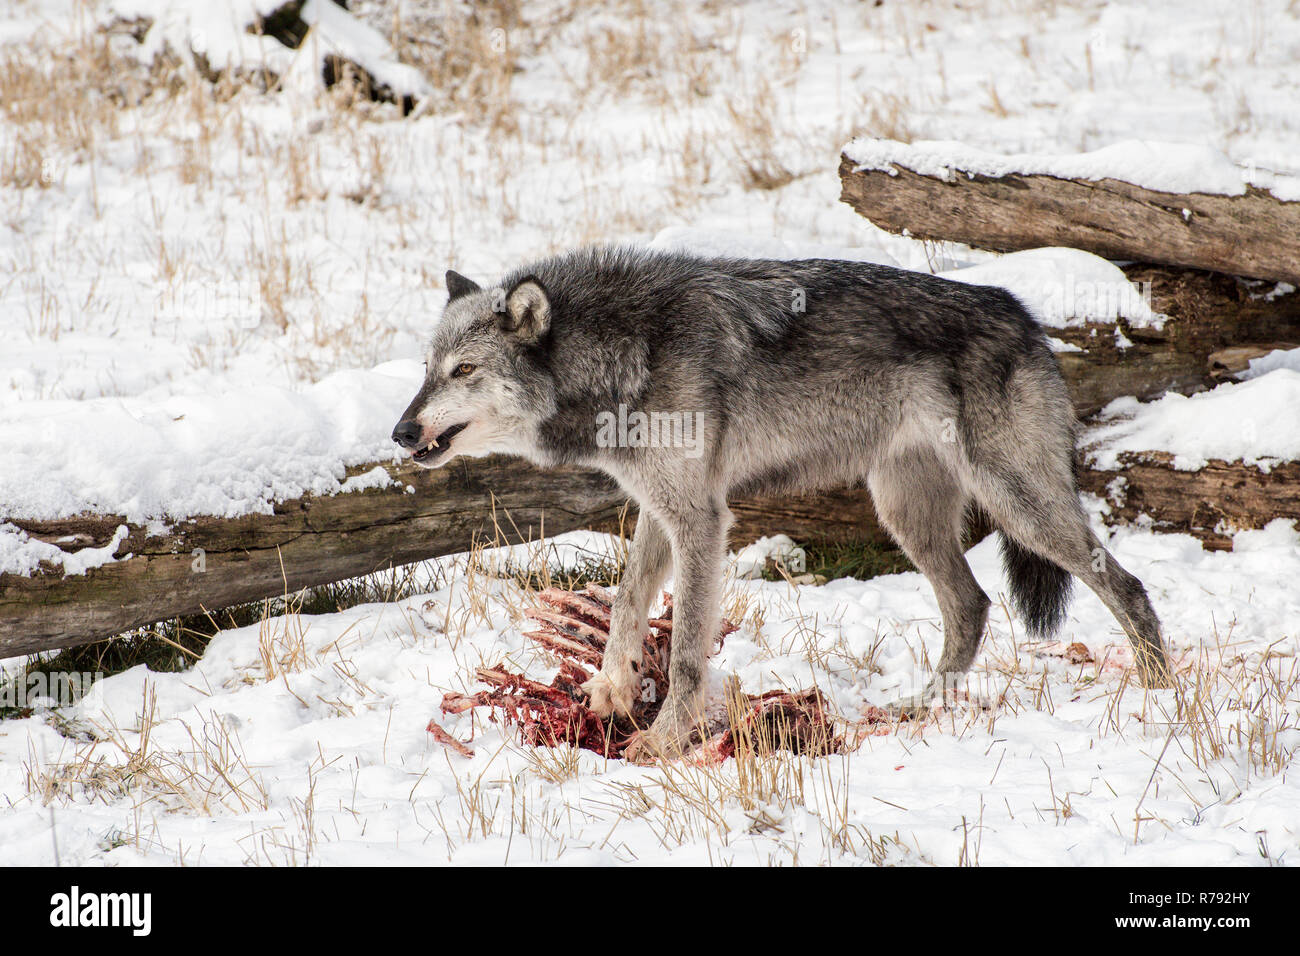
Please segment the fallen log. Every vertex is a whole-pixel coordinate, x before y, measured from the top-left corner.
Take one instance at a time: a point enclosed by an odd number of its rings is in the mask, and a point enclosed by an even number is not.
[[[58,520],[5,519],[30,536],[71,551],[107,545],[122,524],[129,532],[116,551],[118,559],[80,575],[64,576],[62,569],[46,568],[30,575],[0,574],[0,658],[87,643],[160,621],[277,596],[471,548],[476,541],[517,543],[577,529],[630,533],[636,520],[623,492],[604,474],[571,468],[540,471],[519,460],[497,457],[462,461],[432,472],[407,465],[383,465],[396,483],[386,488],[279,502],[272,513],[231,518],[202,517],[174,524],[165,531],[127,522],[121,515],[90,515]],[[734,503],[740,519],[730,534],[733,548],[765,535],[792,528],[803,541],[888,541],[875,519],[868,492],[863,488],[819,496],[738,500]]]
[[[162,535],[132,524],[114,562],[73,577],[51,568],[28,576],[0,574],[0,658],[90,642],[155,622],[276,596],[466,549],[476,541],[520,542],[579,528],[628,533],[636,521],[621,492],[605,476],[570,468],[541,473],[516,460],[492,458],[458,463],[434,472],[392,465],[395,487],[280,503],[272,515],[252,515],[231,519],[203,518],[177,524]],[[1212,462],[1198,472],[1174,471],[1166,454],[1152,453],[1122,456],[1120,471],[1080,470],[1080,485],[1111,504],[1110,523],[1129,522],[1148,514],[1158,529],[1191,533],[1213,548],[1231,548],[1231,530],[1261,527],[1276,516],[1300,520],[1300,463],[1283,464],[1266,473],[1240,463]],[[785,532],[802,543],[852,541],[889,542],[876,520],[866,488],[784,498],[735,500],[731,547],[738,547],[763,534]],[[102,546],[113,538],[121,516],[85,516],[57,521],[12,520],[28,534],[70,550]],[[976,518],[971,527],[972,543],[990,530]]]
[[[1070,389],[1077,416],[1087,418],[1117,398],[1130,395],[1149,400],[1169,391],[1190,394],[1222,382],[1226,371],[1241,371],[1247,357],[1255,357],[1271,349],[1292,347],[1300,341],[1300,294],[1266,295],[1255,282],[1211,272],[1135,263],[1124,268],[1125,275],[1149,300],[1151,309],[1166,317],[1162,326],[1133,326],[1121,318],[1116,323],[1093,322],[1047,331],[1077,351],[1061,351],[1056,355]],[[1224,360],[1235,366],[1225,370]]]
[[[1173,456],[1165,452],[1122,453],[1118,456],[1120,467],[1116,470],[1081,470],[1080,487],[1104,499],[1111,509],[1106,518],[1108,524],[1129,524],[1146,515],[1156,531],[1190,533],[1211,550],[1231,550],[1234,531],[1261,528],[1276,518],[1300,521],[1300,462],[1281,462],[1266,472],[1253,465],[1212,459],[1196,471],[1177,470],[1172,466]]]
[[[0,658],[93,641],[152,623],[288,593],[470,548],[475,538],[513,542],[600,524],[615,525],[625,499],[608,477],[575,469],[559,469],[542,482],[536,470],[518,461],[497,458],[463,462],[435,471],[387,464],[395,485],[329,497],[306,497],[277,504],[273,513],[229,518],[203,517],[173,524],[164,534],[112,514],[51,521],[6,519],[30,535],[69,550],[106,545],[121,524],[130,532],[116,550],[121,559],[72,577],[54,569],[29,575],[0,574]]]
[[[919,239],[953,241],[982,249],[1003,252],[1057,246],[1084,250],[1109,259],[1159,263],[1242,276],[1300,283],[1300,202],[1284,202],[1269,192],[1249,185],[1240,195],[1162,192],[1115,179],[1076,179],[1010,172],[996,176],[949,166],[940,174],[928,174],[944,161],[900,144],[885,144],[867,169],[852,157],[853,143],[840,162],[841,199],[880,228]],[[903,164],[903,160],[928,170],[920,173]]]
[[[1086,322],[1048,330],[1071,350],[1057,353],[1079,417],[1091,416],[1115,398],[1131,395],[1147,400],[1171,390],[1189,394],[1215,384],[1224,372],[1211,357],[1225,349],[1300,342],[1300,294],[1273,289],[1272,284],[1237,277],[1264,274],[1281,279],[1300,276],[1300,203],[1284,203],[1256,189],[1239,196],[1161,194],[1160,203],[1131,196],[1138,187],[1107,191],[1111,181],[1074,181],[1042,176],[927,176],[894,164],[890,170],[860,169],[846,155],[841,162],[842,200],[881,227],[917,238],[953,241],[1000,252],[1064,244],[1114,258],[1139,260],[1123,270],[1153,311],[1167,317],[1162,326],[1133,327],[1127,320]],[[1177,229],[1191,229],[1180,210],[1250,199],[1292,222],[1285,239],[1279,241],[1269,216],[1236,224],[1251,233],[1216,239],[1208,213],[1192,219],[1198,255],[1164,255],[1158,239],[1170,232],[1162,218],[1172,203],[1179,209]],[[1204,250],[1222,242],[1236,249],[1243,245],[1267,246],[1286,267],[1253,268]],[[1128,246],[1088,241],[1093,230],[1109,242],[1134,233]],[[1245,207],[1232,206],[1234,216],[1255,214]],[[1135,209],[1115,207],[1123,196]]]

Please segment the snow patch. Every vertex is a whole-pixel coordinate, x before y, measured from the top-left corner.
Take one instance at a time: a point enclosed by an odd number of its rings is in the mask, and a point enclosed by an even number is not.
[[[310,494],[322,495],[384,486],[390,480],[380,467],[348,479],[346,468],[392,458],[391,427],[423,377],[419,361],[397,361],[366,371],[337,372],[302,390],[267,385],[207,394],[172,396],[160,402],[132,399],[29,403],[0,408],[0,442],[8,451],[0,461],[0,514],[49,520],[83,513],[120,514],[135,524],[154,519],[183,519],[201,514],[227,518],[250,513],[270,513],[274,502]],[[78,435],[74,455],[58,436]]]
[[[1039,175],[1093,181],[1113,179],[1160,192],[1243,195],[1249,185],[1271,193],[1282,201],[1300,201],[1300,175],[1261,168],[1257,164],[1237,165],[1221,152],[1207,145],[1129,139],[1089,152],[1074,154],[1023,153],[1003,155],[958,142],[933,140],[904,143],[883,139],[857,138],[848,143],[842,151],[857,170],[882,170],[897,176],[896,166],[954,183],[959,175],[976,176]]]
[[[147,63],[166,51],[189,51],[204,58],[212,69],[230,69],[247,73],[265,71],[282,78],[285,86],[309,92],[324,88],[321,64],[326,56],[338,56],[355,63],[371,75],[377,84],[388,86],[398,97],[409,95],[419,99],[428,95],[431,87],[418,69],[401,62],[382,34],[330,0],[307,0],[298,14],[309,29],[298,49],[291,49],[274,38],[248,32],[247,27],[285,5],[285,0],[113,0],[103,6],[101,20],[147,18],[153,21],[134,55]]]
[[[1094,323],[1114,322],[1123,317],[1131,326],[1161,328],[1166,317],[1150,309],[1150,286],[1140,287],[1130,282],[1122,270],[1108,260],[1084,251],[1060,247],[1048,247],[1007,254],[979,264],[937,273],[944,278],[973,284],[1003,287],[1014,293],[1044,326],[1062,328]]]
[[[768,537],[762,537],[737,553],[734,559],[735,575],[739,580],[762,579],[768,559],[779,562],[791,572],[798,573],[804,571],[806,564],[806,552],[784,533]]]
[[[1190,396],[1171,393],[1147,404],[1130,397],[1113,400],[1100,414],[1101,424],[1086,433],[1083,443],[1092,466],[1109,470],[1118,469],[1121,452],[1165,451],[1173,455],[1173,466],[1179,470],[1197,470],[1213,459],[1253,464],[1266,472],[1278,462],[1300,460],[1300,371],[1282,367],[1245,382],[1223,384],[1212,390]]]
[[[68,552],[50,543],[32,538],[19,528],[7,522],[0,524],[0,574],[29,575],[39,569],[42,563],[62,568],[64,576],[81,576],[91,569],[98,568],[115,561],[130,558],[130,554],[118,557],[116,552],[130,532],[126,525],[119,525],[109,543],[99,548],[90,547]]]
[[[1293,349],[1276,349],[1266,354],[1250,360],[1246,369],[1237,375],[1239,382],[1257,378],[1270,372],[1280,369],[1288,369],[1293,371],[1300,372],[1300,348]]]

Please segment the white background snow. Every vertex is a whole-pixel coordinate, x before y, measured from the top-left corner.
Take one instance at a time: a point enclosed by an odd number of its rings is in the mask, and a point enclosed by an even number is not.
[[[1122,282],[1114,265],[1070,249],[995,256],[883,234],[838,201],[838,150],[852,139],[958,144],[929,154],[1033,168],[1126,169],[1146,185],[1234,192],[1245,180],[1284,194],[1300,165],[1300,13],[1284,2],[906,4],[756,2],[739,6],[526,3],[520,21],[471,20],[460,5],[354,3],[374,32],[357,32],[324,3],[315,46],[289,52],[228,27],[259,2],[12,2],[0,14],[6,56],[55,76],[62,52],[98,42],[128,61],[201,37],[210,60],[269,65],[287,77],[282,92],[217,95],[182,65],[182,92],[97,84],[34,120],[13,99],[0,112],[0,572],[30,569],[43,554],[4,518],[118,512],[133,521],[266,511],[276,498],[341,491],[346,468],[392,455],[387,433],[420,378],[420,348],[441,309],[447,267],[487,281],[520,260],[590,241],[649,242],[731,255],[853,257],[1011,287],[1049,326],[1096,318],[1053,311],[1062,282]],[[0,861],[88,864],[559,862],[1238,864],[1300,861],[1300,784],[1295,777],[1300,535],[1278,521],[1213,554],[1192,538],[1131,528],[1107,533],[1118,558],[1147,584],[1178,658],[1207,691],[1210,711],[1174,718],[1174,698],[1126,684],[1122,633],[1094,596],[1079,591],[1060,643],[1083,643],[1098,663],[1068,664],[1058,649],[1025,647],[1020,624],[995,604],[975,681],[1003,705],[867,738],[850,756],[784,763],[773,785],[745,791],[733,767],[653,769],[525,751],[508,731],[467,714],[443,723],[477,752],[470,760],[446,751],[424,731],[444,692],[472,688],[473,667],[505,658],[544,680],[549,663],[527,649],[511,585],[452,569],[439,591],[415,599],[222,632],[187,673],[114,675],[75,709],[0,722]],[[744,624],[713,663],[752,690],[818,685],[848,719],[923,676],[941,641],[938,607],[923,577],[907,574],[806,586],[733,580],[727,598]],[[1213,457],[1269,465],[1300,457],[1300,360],[1280,352],[1208,394],[1112,404],[1094,435],[1102,462],[1124,450],[1169,450],[1185,468]],[[321,45],[367,58],[428,101],[408,119],[394,105],[337,105],[318,88]],[[445,48],[401,48],[418,76],[374,44],[389,34],[398,22],[433,25]],[[143,45],[126,36],[89,41],[96,24],[141,12],[163,16]],[[977,578],[995,600],[1006,592],[991,538],[970,552]],[[856,159],[911,154],[858,141]],[[1127,300],[1133,324],[1160,322],[1139,300]],[[600,552],[609,539],[579,534],[568,543]],[[112,556],[85,554],[69,573]]]

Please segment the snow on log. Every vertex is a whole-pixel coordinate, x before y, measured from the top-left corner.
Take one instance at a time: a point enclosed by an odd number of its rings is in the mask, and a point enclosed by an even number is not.
[[[1082,469],[1080,473],[1080,488],[1103,499],[1110,509],[1105,518],[1107,524],[1149,523],[1155,531],[1190,533],[1211,550],[1230,550],[1233,546],[1233,535],[1236,531],[1262,528],[1276,519],[1300,521],[1300,462],[1284,462],[1267,471],[1239,461],[1210,460],[1194,471],[1176,469],[1172,453],[1158,452],[1121,452],[1117,470]]]
[[[521,462],[496,458],[457,464],[435,471],[388,466],[396,482],[386,487],[329,496],[310,496],[277,504],[273,514],[252,514],[231,518],[201,517],[175,524],[164,533],[114,516],[35,521],[9,519],[24,534],[71,551],[107,545],[124,523],[129,532],[115,547],[117,557],[76,575],[55,567],[28,575],[0,574],[0,659],[37,650],[81,644],[150,623],[283,594],[469,548],[476,537],[516,542],[574,529],[615,523],[625,498],[608,479],[593,473],[560,468],[541,481],[536,471]]]
[[[1085,419],[1119,397],[1155,398],[1167,392],[1192,393],[1216,384],[1230,369],[1236,371],[1249,357],[1300,343],[1300,296],[1293,290],[1277,293],[1271,283],[1259,283],[1217,273],[1138,264],[1123,267],[1124,274],[1150,301],[1150,308],[1164,318],[1159,324],[1136,325],[1121,318],[1112,322],[1087,321],[1047,331],[1064,346],[1056,354],[1070,390],[1077,415]]]
[[[117,515],[38,520],[15,518],[0,521],[0,532],[21,537],[40,565],[33,573],[0,573],[0,659],[41,650],[82,644],[155,622],[276,596],[470,548],[476,540],[516,543],[577,529],[617,531],[627,498],[607,476],[570,467],[540,472],[520,460],[494,457],[459,461],[437,471],[387,464],[349,469],[358,475],[383,466],[394,480],[381,487],[332,495],[308,496],[275,504],[273,514],[248,514],[230,518],[200,517],[173,523],[163,531],[157,523],[132,523]],[[886,540],[876,521],[865,488],[818,496],[735,501],[737,521],[732,531],[733,546],[744,545],[772,529],[788,529],[804,540]]]
[[[403,62],[380,32],[350,13],[339,0],[109,0],[99,8],[100,27],[106,34],[132,36],[138,45],[130,54],[147,63],[167,54],[191,61],[201,75],[214,82],[226,74],[242,77],[263,88],[292,87],[309,92],[346,83],[367,99],[398,104],[406,116],[432,91],[421,71]]]
[[[977,248],[1003,252],[1059,246],[1085,250],[1109,259],[1158,263],[1300,284],[1300,179],[1255,168],[1238,168],[1214,150],[1180,145],[1132,142],[1077,156],[999,156],[952,143],[903,143],[859,138],[845,146],[840,165],[842,200],[882,229],[920,239],[959,242]]]
[[[1250,359],[1237,375],[1241,379],[1189,397],[1172,392],[1149,404],[1127,398],[1113,403],[1091,422],[1081,441],[1080,486],[1102,498],[1109,507],[1108,523],[1148,520],[1156,530],[1189,532],[1214,549],[1232,548],[1232,535],[1239,530],[1260,529],[1277,520],[1300,521],[1300,354],[1298,350],[1273,352]]]
[[[173,524],[166,532],[111,516],[8,522],[35,545],[66,553],[61,563],[46,561],[34,574],[0,573],[0,658],[90,642],[150,623],[272,597],[470,548],[476,539],[513,543],[582,528],[617,531],[626,497],[605,476],[576,469],[558,469],[540,473],[520,460],[492,458],[460,462],[433,472],[384,464],[394,481],[388,486],[334,495],[309,496],[276,504],[273,515],[251,514],[230,518],[201,517]],[[1276,517],[1300,519],[1300,464],[1286,461],[1266,472],[1253,465],[1210,460],[1198,471],[1176,470],[1169,452],[1123,453],[1107,469],[1081,468],[1080,485],[1109,502],[1109,522],[1131,522],[1146,514],[1158,529],[1190,532],[1214,548],[1229,548],[1234,529],[1261,528]],[[813,495],[733,500],[732,548],[767,534],[785,532],[799,541],[886,541],[865,488],[847,488]],[[977,540],[990,529],[976,524],[970,540]],[[623,526],[630,534],[635,515]]]

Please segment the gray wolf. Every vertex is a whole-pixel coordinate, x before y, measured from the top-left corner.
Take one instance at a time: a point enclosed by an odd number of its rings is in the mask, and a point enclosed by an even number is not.
[[[629,712],[639,687],[638,668],[649,607],[671,566],[676,588],[669,696],[642,740],[644,755],[678,753],[686,746],[701,703],[706,658],[717,628],[731,495],[796,493],[866,481],[881,522],[933,586],[942,615],[945,641],[931,683],[922,694],[897,703],[904,713],[922,708],[970,667],[979,647],[990,604],[965,560],[959,539],[968,507],[982,507],[998,529],[1014,605],[1031,635],[1049,636],[1064,618],[1074,575],[1088,585],[1112,612],[1130,639],[1139,673],[1147,687],[1170,686],[1172,677],[1158,619],[1140,582],[1117,563],[1091,532],[1080,504],[1074,475],[1075,419],[1064,381],[1040,325],[1010,292],[872,264],[830,260],[734,260],[620,248],[591,248],[535,262],[486,287],[449,271],[449,301],[428,350],[426,379],[392,434],[420,465],[437,468],[458,455],[513,454],[543,466],[570,464],[603,469],[637,502],[640,514],[601,669],[584,687],[598,713]],[[692,442],[609,440],[611,417],[629,410],[691,422]]]

